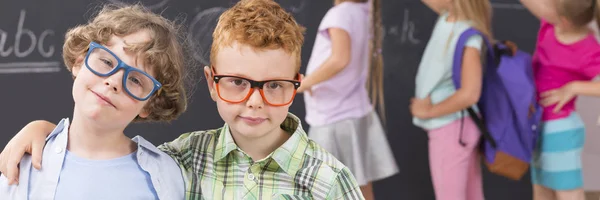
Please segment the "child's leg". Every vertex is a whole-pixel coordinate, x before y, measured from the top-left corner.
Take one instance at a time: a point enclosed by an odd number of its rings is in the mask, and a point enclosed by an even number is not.
[[[585,200],[585,194],[583,189],[581,188],[577,189],[571,190],[564,190],[556,191],[556,194],[557,200]]]
[[[536,184],[534,184],[533,189],[533,200],[555,200],[556,198],[554,191],[550,189],[540,185]]]
[[[459,142],[461,128],[461,120],[458,120],[446,126],[429,132],[429,147],[430,165],[432,180],[437,200],[465,200],[469,195],[469,199],[480,200],[484,199],[481,190],[481,182],[475,181],[477,171],[473,168],[474,162],[473,158],[477,156],[477,148],[479,137],[479,133],[476,127],[470,119],[465,118],[462,136],[462,140],[467,144],[463,147]],[[473,179],[472,184],[469,184],[469,179]]]
[[[444,156],[444,151],[441,150],[444,149],[438,146],[443,144],[441,143],[441,139],[433,141],[432,137],[433,133],[431,130],[428,135],[429,135],[429,143],[428,141],[429,155],[430,174],[436,200],[441,195],[442,187],[442,163],[442,159]]]
[[[584,125],[580,118],[576,113],[572,113],[569,117],[553,120],[545,121],[537,148],[532,161],[531,170],[532,182],[534,185],[534,199],[544,200],[549,198],[575,200],[583,200],[585,196],[582,189],[583,185],[583,179],[581,171],[581,153],[585,139],[585,130]]]
[[[471,160],[469,173],[468,186],[468,190],[467,192],[468,196],[467,200],[482,200],[484,195],[483,194],[483,189],[481,168],[480,161],[480,154],[476,151],[474,151]]]
[[[360,186],[361,191],[365,199],[366,200],[374,200],[374,195],[373,191],[372,182],[370,182],[366,185]]]

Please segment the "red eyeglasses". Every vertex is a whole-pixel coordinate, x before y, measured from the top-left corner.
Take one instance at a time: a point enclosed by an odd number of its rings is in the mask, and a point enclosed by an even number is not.
[[[290,104],[293,100],[300,85],[301,78],[300,74],[296,75],[298,80],[289,80],[279,79],[273,80],[257,81],[242,77],[229,75],[221,75],[215,74],[214,67],[210,67],[213,73],[212,77],[215,83],[217,92],[220,99],[230,103],[239,103],[247,101],[254,91],[255,88],[258,88],[264,102],[271,106],[284,106]]]

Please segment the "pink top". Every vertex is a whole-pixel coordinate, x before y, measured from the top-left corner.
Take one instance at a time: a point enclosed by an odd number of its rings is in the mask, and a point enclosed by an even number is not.
[[[538,37],[536,49],[533,58],[533,65],[539,100],[539,94],[549,90],[560,88],[570,82],[575,81],[587,81],[591,80],[600,73],[600,46],[592,34],[577,42],[570,44],[564,44],[556,39],[555,29],[552,24],[542,21]],[[574,98],[564,106],[560,112],[553,113],[554,105],[549,106],[544,108],[543,120],[559,119],[569,116],[575,109],[575,102],[576,98]]]
[[[329,10],[322,20],[318,30],[311,56],[307,66],[307,75],[309,75],[317,69],[328,59],[331,54],[332,46],[328,30],[330,28],[337,28],[345,30],[349,34],[351,41],[351,55],[349,64],[340,72],[328,80],[322,82],[312,87],[312,96],[308,93],[304,93],[304,97],[306,108],[306,122],[312,126],[317,126],[330,124],[345,119],[362,117],[372,111],[372,105],[370,101],[366,87],[366,82],[368,74],[369,60],[369,45],[368,45],[370,33],[369,11],[370,7],[368,3],[344,2],[333,7]]]

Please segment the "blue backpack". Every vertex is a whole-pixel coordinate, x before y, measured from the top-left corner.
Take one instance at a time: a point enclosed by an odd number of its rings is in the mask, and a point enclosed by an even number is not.
[[[457,90],[461,85],[461,71],[464,48],[468,38],[474,35],[481,35],[486,45],[486,62],[483,66],[483,76],[481,96],[477,104],[480,114],[476,113],[471,107],[466,110],[477,125],[482,135],[481,149],[483,152],[485,164],[491,172],[518,181],[528,170],[539,133],[538,128],[541,122],[542,108],[537,102],[536,91],[532,66],[532,60],[530,55],[511,47],[517,47],[508,42],[491,45],[490,41],[478,30],[471,28],[460,34],[453,59],[453,81]]]

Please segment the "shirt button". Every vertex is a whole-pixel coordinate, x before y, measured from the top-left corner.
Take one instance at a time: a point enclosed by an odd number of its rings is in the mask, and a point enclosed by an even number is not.
[[[255,178],[256,177],[252,174],[248,174],[248,179],[253,181]]]
[[[534,130],[534,132],[537,128],[537,126],[536,125],[532,125],[532,130]]]
[[[60,147],[56,147],[55,149],[55,153],[59,154],[62,153],[63,149]]]

